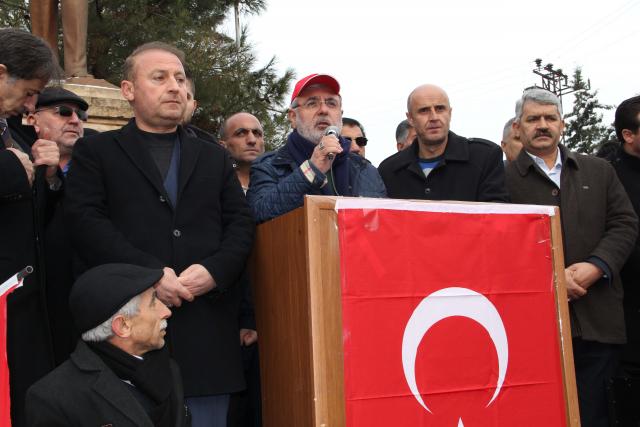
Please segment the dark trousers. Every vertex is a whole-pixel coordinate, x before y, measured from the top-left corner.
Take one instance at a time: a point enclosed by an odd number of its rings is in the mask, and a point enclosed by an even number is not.
[[[607,391],[607,385],[616,372],[619,356],[619,346],[583,340],[579,338],[573,338],[573,345],[574,358],[581,423],[582,427],[608,427],[613,425],[609,417],[609,407]]]
[[[254,344],[250,346],[242,348],[244,371],[247,387],[244,391],[232,394],[230,402],[228,418],[228,427],[262,427],[261,410],[261,390],[259,364],[258,345]]]
[[[640,341],[631,341],[621,347],[620,364],[617,375],[614,379],[611,385],[611,393],[613,397],[613,404],[616,426],[625,427],[636,427],[640,426]]]

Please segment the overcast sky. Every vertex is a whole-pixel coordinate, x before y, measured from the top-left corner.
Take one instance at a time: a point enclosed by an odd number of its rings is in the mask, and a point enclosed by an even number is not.
[[[539,58],[570,75],[576,66],[582,66],[584,75],[599,92],[599,101],[613,105],[640,92],[638,81],[640,58],[638,43],[640,32],[640,0],[612,0],[606,1],[564,0],[545,2],[509,0],[449,0],[445,2],[409,0],[378,2],[355,0],[326,0],[319,2],[280,0],[267,0],[267,10],[258,16],[242,16],[241,23],[247,30],[261,65],[276,55],[280,72],[292,67],[298,79],[312,73],[328,73],[337,78],[342,88],[344,116],[357,119],[364,125],[369,141],[365,155],[375,165],[395,152],[395,127],[405,117],[407,96],[413,88],[424,83],[436,83],[448,92],[453,110],[451,130],[463,136],[485,138],[499,143],[503,125],[514,113],[515,102],[525,87],[541,83],[541,78],[533,74],[534,59]],[[573,99],[569,95],[563,99],[566,111],[570,110]],[[605,118],[610,122],[613,116],[610,112]],[[233,36],[233,27],[229,25],[228,33]]]

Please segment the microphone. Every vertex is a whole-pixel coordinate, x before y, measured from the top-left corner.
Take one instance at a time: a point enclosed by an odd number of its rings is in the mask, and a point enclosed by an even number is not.
[[[325,136],[332,135],[339,139],[340,134],[339,132],[339,128],[335,126],[330,126],[326,128],[325,132]],[[330,153],[326,157],[331,161],[335,160],[334,159],[335,155],[334,153]]]

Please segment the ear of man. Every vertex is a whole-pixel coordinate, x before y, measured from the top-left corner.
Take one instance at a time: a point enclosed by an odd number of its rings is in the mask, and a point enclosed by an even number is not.
[[[132,331],[132,327],[130,319],[122,315],[118,315],[113,319],[111,324],[112,330],[117,337],[122,338],[127,338],[131,336]]]

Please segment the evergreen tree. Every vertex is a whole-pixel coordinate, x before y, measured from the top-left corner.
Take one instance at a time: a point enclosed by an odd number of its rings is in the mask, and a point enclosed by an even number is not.
[[[279,76],[275,69],[276,59],[272,59],[262,66],[258,65],[251,46],[244,30],[238,47],[235,40],[217,31],[236,1],[230,0],[102,0],[89,2],[89,28],[87,52],[88,70],[97,78],[105,79],[118,87],[122,78],[121,71],[125,59],[135,47],[149,41],[158,40],[172,44],[185,51],[188,67],[195,81],[199,107],[193,119],[194,124],[216,135],[224,119],[235,112],[244,111],[252,113],[262,122],[269,148],[274,148],[283,143],[288,127],[284,97],[294,76],[292,69]],[[12,26],[30,29],[28,0],[0,0],[0,26]],[[242,13],[258,13],[266,7],[264,0],[237,0]]]
[[[603,118],[601,110],[611,110],[613,106],[602,104],[597,100],[597,90],[591,90],[588,83],[583,79],[581,67],[577,67],[574,72],[572,82],[573,89],[576,91],[572,111],[564,116],[566,125],[564,144],[571,150],[587,154],[594,154],[603,143],[608,141],[612,130],[612,126],[607,126],[602,123]]]

